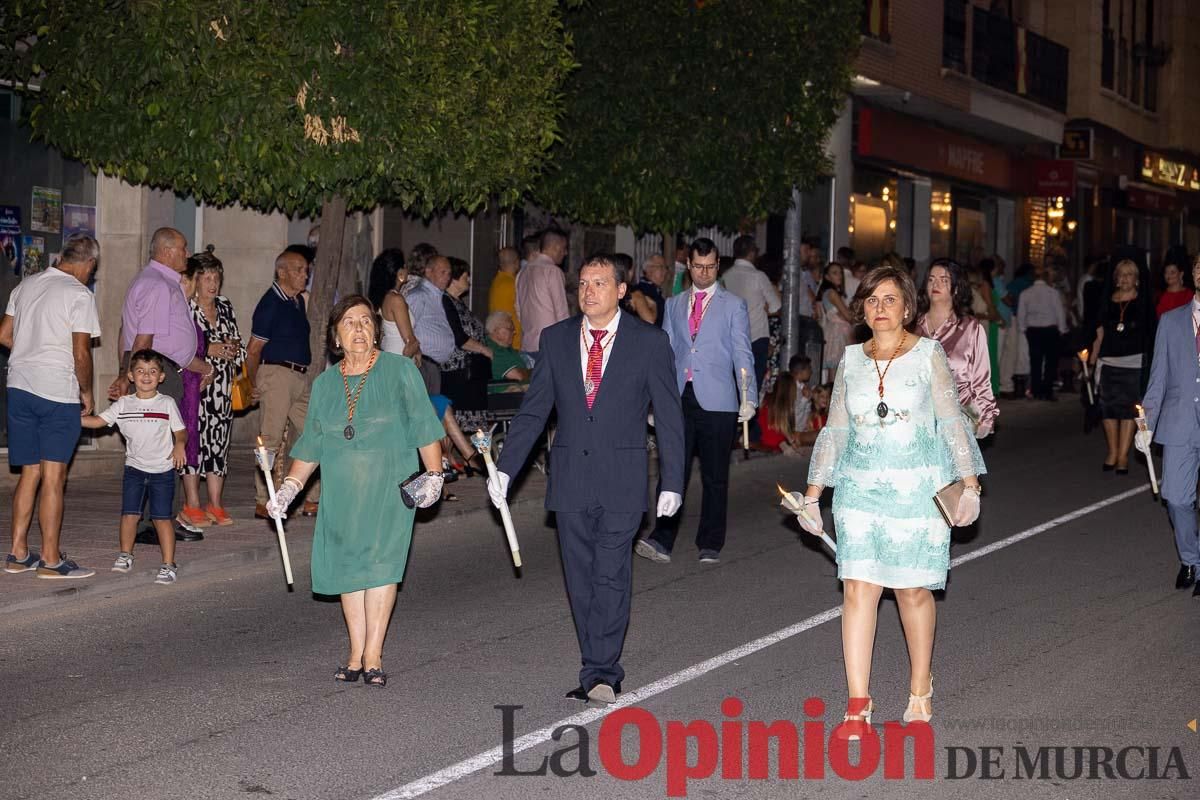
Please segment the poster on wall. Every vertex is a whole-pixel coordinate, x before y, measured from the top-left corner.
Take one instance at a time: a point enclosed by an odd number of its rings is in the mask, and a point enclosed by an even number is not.
[[[32,193],[30,230],[49,233],[60,233],[62,224],[62,199],[60,190],[45,187],[33,186]]]
[[[23,266],[22,275],[27,276],[43,271],[47,265],[45,261],[45,241],[43,237],[25,235],[22,240],[23,260]]]
[[[0,249],[5,257],[5,261],[16,275],[20,275],[21,249],[21,210],[19,206],[0,205]]]
[[[62,212],[62,232],[64,240],[70,236],[80,232],[94,238],[96,234],[96,206],[69,204],[64,204]]]

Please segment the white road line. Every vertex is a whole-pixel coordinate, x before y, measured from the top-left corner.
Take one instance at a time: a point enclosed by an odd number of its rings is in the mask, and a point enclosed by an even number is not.
[[[623,693],[615,704],[591,708],[519,737],[513,742],[511,752],[515,754],[550,741],[554,730],[563,725],[586,725],[599,720],[618,709],[636,704],[693,680],[717,669],[840,617],[843,610],[838,606],[827,610],[672,674],[631,692]],[[496,747],[379,795],[372,800],[407,800],[418,797],[487,768],[501,761],[504,755],[502,747]],[[951,568],[980,558],[1146,491],[1150,486],[1145,484],[1060,516],[1044,523],[954,558],[951,562]]]

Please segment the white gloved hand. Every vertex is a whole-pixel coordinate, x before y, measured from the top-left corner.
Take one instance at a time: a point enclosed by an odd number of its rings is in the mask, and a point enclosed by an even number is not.
[[[1153,431],[1148,429],[1144,431],[1139,430],[1135,432],[1134,439],[1134,443],[1137,450],[1148,456],[1150,455],[1150,448],[1153,437]]]
[[[993,425],[991,421],[984,421],[979,423],[975,430],[975,438],[978,440],[983,440],[993,432]]]
[[[292,504],[303,486],[295,477],[287,476],[276,491],[274,498],[268,501],[265,507],[268,514],[272,519],[285,519],[287,515],[287,510]]]
[[[747,422],[754,418],[756,411],[756,407],[747,400],[741,403],[738,414],[738,423]]]
[[[790,500],[786,498],[780,504],[789,511],[795,514],[803,530],[816,536],[823,532],[823,522],[820,511],[819,498],[809,498],[798,492],[789,492]]]
[[[656,513],[656,517],[669,517],[675,515],[679,510],[682,504],[682,498],[680,494],[674,492],[664,491],[659,494]]]
[[[503,472],[497,472],[495,481],[490,476],[487,482],[487,490],[492,503],[498,510],[506,499],[510,481],[509,475]]]
[[[967,490],[961,495],[955,515],[955,527],[965,527],[970,525],[978,519],[980,511],[980,495],[973,491]]]

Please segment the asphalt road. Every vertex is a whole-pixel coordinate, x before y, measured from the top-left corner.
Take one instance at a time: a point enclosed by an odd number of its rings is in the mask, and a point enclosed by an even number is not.
[[[384,656],[391,683],[383,690],[331,680],[346,645],[339,607],[310,596],[305,552],[293,552],[298,591],[283,593],[273,563],[254,563],[183,579],[175,588],[152,586],[0,618],[0,764],[0,798],[346,798],[660,798],[683,789],[689,797],[862,797],[880,792],[898,798],[1194,798],[1200,796],[1200,736],[1185,725],[1200,714],[1200,600],[1172,588],[1177,565],[1165,514],[1144,490],[956,567],[938,607],[932,780],[914,779],[911,743],[905,780],[884,779],[882,765],[863,781],[839,777],[832,764],[858,763],[858,744],[846,761],[830,750],[823,778],[780,779],[778,749],[768,749],[769,778],[753,780],[733,738],[700,744],[706,724],[722,736],[750,730],[753,721],[823,724],[826,738],[844,710],[836,570],[827,554],[776,510],[775,480],[800,489],[806,466],[778,457],[743,465],[734,481],[729,543],[719,566],[701,566],[687,535],[668,566],[636,560],[633,619],[623,659],[636,708],[617,718],[645,723],[621,731],[561,695],[576,683],[578,658],[552,530],[530,506],[515,512],[526,568],[515,578],[497,522],[484,514],[419,527]],[[953,546],[956,558],[1141,486],[1145,475],[1100,474],[1100,434],[1083,438],[1066,403],[1014,412],[989,451],[983,521]],[[899,719],[907,698],[907,662],[894,602],[886,597],[881,609],[873,681],[877,723]],[[554,752],[561,772],[596,771],[594,775],[496,775],[503,765],[485,754],[501,746],[503,718],[496,706],[509,706],[517,737],[567,722],[586,723],[551,742],[547,731],[513,756],[510,771],[533,772]],[[1089,747],[1125,751],[1124,773],[1088,779]],[[713,777],[685,779],[686,763],[717,764]],[[621,780],[618,757],[644,778]],[[678,724],[697,720],[689,747]],[[825,713],[805,711],[809,697],[825,701]],[[1083,777],[1073,778],[1077,748],[1083,748]],[[1038,762],[1018,776],[1023,752]],[[1147,776],[1153,747],[1156,779]],[[697,503],[685,507],[694,525]]]

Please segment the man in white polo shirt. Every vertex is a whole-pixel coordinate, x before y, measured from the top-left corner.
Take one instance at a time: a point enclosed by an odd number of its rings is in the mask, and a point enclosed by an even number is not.
[[[0,326],[0,344],[11,349],[7,381],[7,420],[10,465],[20,467],[21,474],[14,492],[12,511],[12,549],[5,559],[4,571],[14,573],[36,570],[38,578],[62,579],[91,577],[95,571],[81,568],[59,549],[66,473],[81,431],[80,417],[93,411],[91,339],[101,334],[94,296],[86,287],[98,263],[99,245],[93,237],[78,233],[65,240],[59,265],[27,278],[13,291]],[[41,555],[29,549],[27,538],[36,502],[42,539]]]

